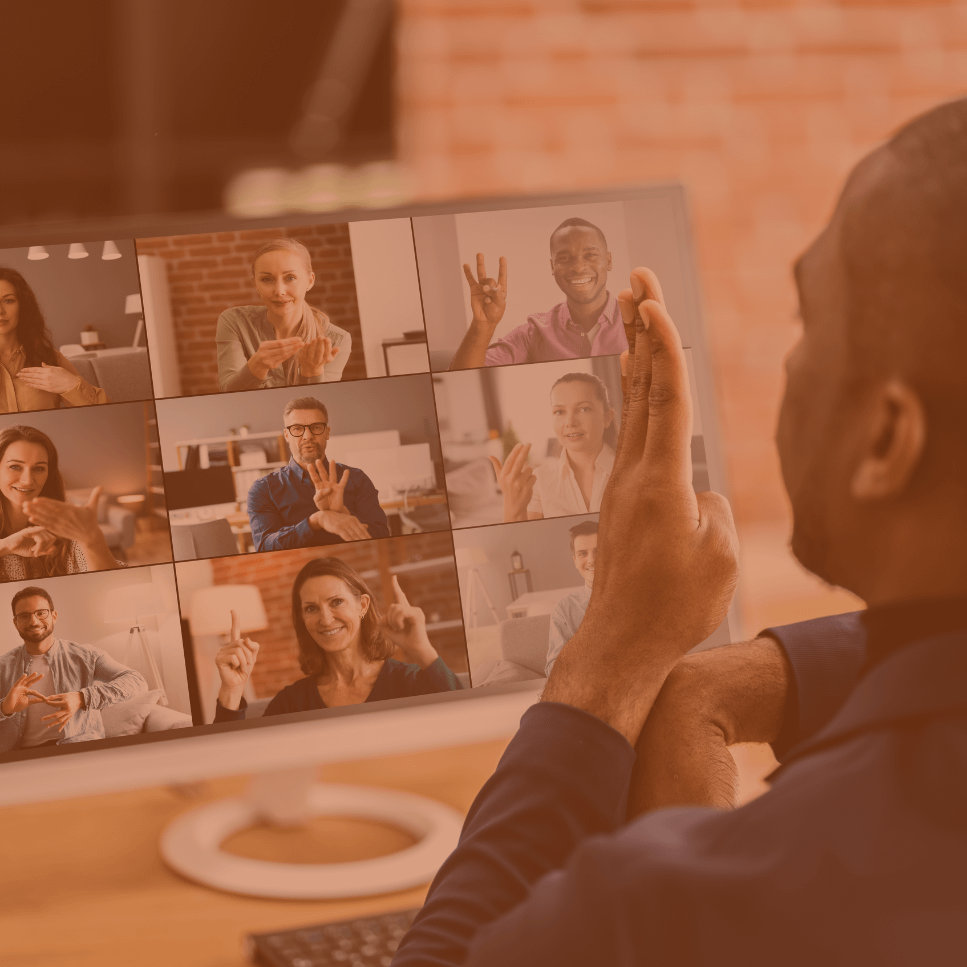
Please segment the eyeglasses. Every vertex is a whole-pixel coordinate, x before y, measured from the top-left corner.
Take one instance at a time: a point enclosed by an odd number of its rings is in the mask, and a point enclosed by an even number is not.
[[[50,609],[41,609],[31,612],[20,612],[15,614],[14,618],[17,623],[25,623],[35,616],[40,620],[44,620],[48,618],[51,612]]]
[[[293,437],[302,437],[307,427],[313,435],[320,435],[324,433],[328,426],[326,422],[319,422],[308,425],[294,424],[284,427]]]

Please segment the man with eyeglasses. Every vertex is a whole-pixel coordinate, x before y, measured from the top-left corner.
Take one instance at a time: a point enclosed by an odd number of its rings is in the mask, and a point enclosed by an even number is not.
[[[500,256],[497,280],[487,277],[484,254],[477,253],[477,278],[467,264],[463,266],[470,287],[472,316],[471,324],[449,367],[453,370],[619,354],[629,348],[616,299],[606,288],[608,274],[613,265],[604,232],[586,219],[573,217],[562,222],[550,235],[550,267],[556,283],[567,299],[548,310],[529,315],[526,322],[512,330],[492,345],[491,340],[506,308],[507,282],[507,261]]]
[[[386,516],[379,504],[377,489],[363,471],[325,459],[330,430],[327,410],[323,403],[314,397],[301,397],[289,400],[283,412],[284,433],[291,455],[287,465],[257,480],[249,490],[247,507],[255,548],[260,551],[324,545],[389,536],[390,532]]]
[[[55,637],[53,633],[57,617],[50,594],[41,587],[26,587],[17,592],[12,601],[13,623],[24,644],[0,656],[0,692],[4,697],[0,704],[0,753],[104,738],[105,733],[100,710],[147,693],[147,683],[140,673],[115,661],[95,647]]]

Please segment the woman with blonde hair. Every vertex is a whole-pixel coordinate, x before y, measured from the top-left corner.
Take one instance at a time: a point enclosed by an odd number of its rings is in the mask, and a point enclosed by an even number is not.
[[[391,576],[393,599],[384,615],[366,583],[351,566],[335,556],[310,560],[297,575],[292,588],[292,620],[298,646],[298,660],[305,677],[279,691],[266,708],[265,715],[314,710],[461,689],[460,681],[441,659],[428,638],[423,610],[408,603],[395,575]],[[241,636],[234,611],[230,641],[218,651],[215,661],[220,680],[215,722],[245,718],[246,702],[242,695],[254,667],[260,645]],[[390,656],[399,651],[406,660],[401,662]]]
[[[60,472],[56,447],[47,435],[34,427],[13,424],[0,431],[0,581],[32,580],[50,576],[94,570],[112,569],[124,566],[113,557],[98,523],[95,509],[102,488],[95,487],[86,506],[77,506],[66,502],[64,484]]]
[[[85,381],[67,358],[55,349],[35,294],[19,271],[0,266],[0,414],[64,407],[108,403],[109,399],[104,390]]]
[[[225,310],[219,317],[216,330],[219,383],[221,391],[229,391],[313,384],[340,380],[351,351],[351,337],[349,333],[333,325],[326,314],[307,303],[305,297],[315,281],[310,254],[303,244],[293,238],[276,238],[265,241],[251,258],[253,279],[261,304],[235,307]]]

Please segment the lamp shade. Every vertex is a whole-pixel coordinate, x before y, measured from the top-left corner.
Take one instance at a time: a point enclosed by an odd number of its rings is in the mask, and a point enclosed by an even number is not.
[[[104,600],[104,610],[107,622],[130,622],[137,617],[166,614],[171,610],[160,587],[152,582],[113,588],[106,593]]]
[[[44,246],[30,246],[28,249],[27,260],[40,260],[48,258],[49,254]]]
[[[121,258],[122,254],[113,240],[108,240],[104,242],[101,257],[102,260],[113,260]]]
[[[455,557],[458,568],[467,567],[471,567],[488,563],[488,557],[484,548],[479,546],[471,547],[459,547],[455,549]]]
[[[142,311],[142,302],[140,293],[133,293],[125,297],[125,314],[140,314]]]
[[[196,590],[192,597],[188,617],[193,636],[229,634],[231,627],[231,610],[238,614],[241,632],[261,630],[269,626],[259,588],[253,585],[218,585]]]
[[[68,257],[70,259],[79,259],[88,257],[89,253],[83,243],[71,243],[69,248]]]

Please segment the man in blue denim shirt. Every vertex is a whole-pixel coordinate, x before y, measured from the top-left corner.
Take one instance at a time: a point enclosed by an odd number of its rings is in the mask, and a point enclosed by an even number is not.
[[[103,652],[93,647],[53,637],[57,616],[50,594],[40,587],[25,587],[12,600],[14,624],[23,641],[22,646],[0,656],[0,694],[5,695],[0,705],[0,753],[46,745],[72,743],[105,737],[100,709],[135,697],[147,692],[147,683],[139,673],[113,660]]]
[[[379,505],[377,489],[361,470],[326,460],[325,452],[330,433],[327,409],[323,403],[311,396],[289,400],[283,413],[284,435],[291,453],[288,465],[255,481],[249,491],[247,506],[255,548],[260,551],[323,545],[390,536],[387,517]]]

